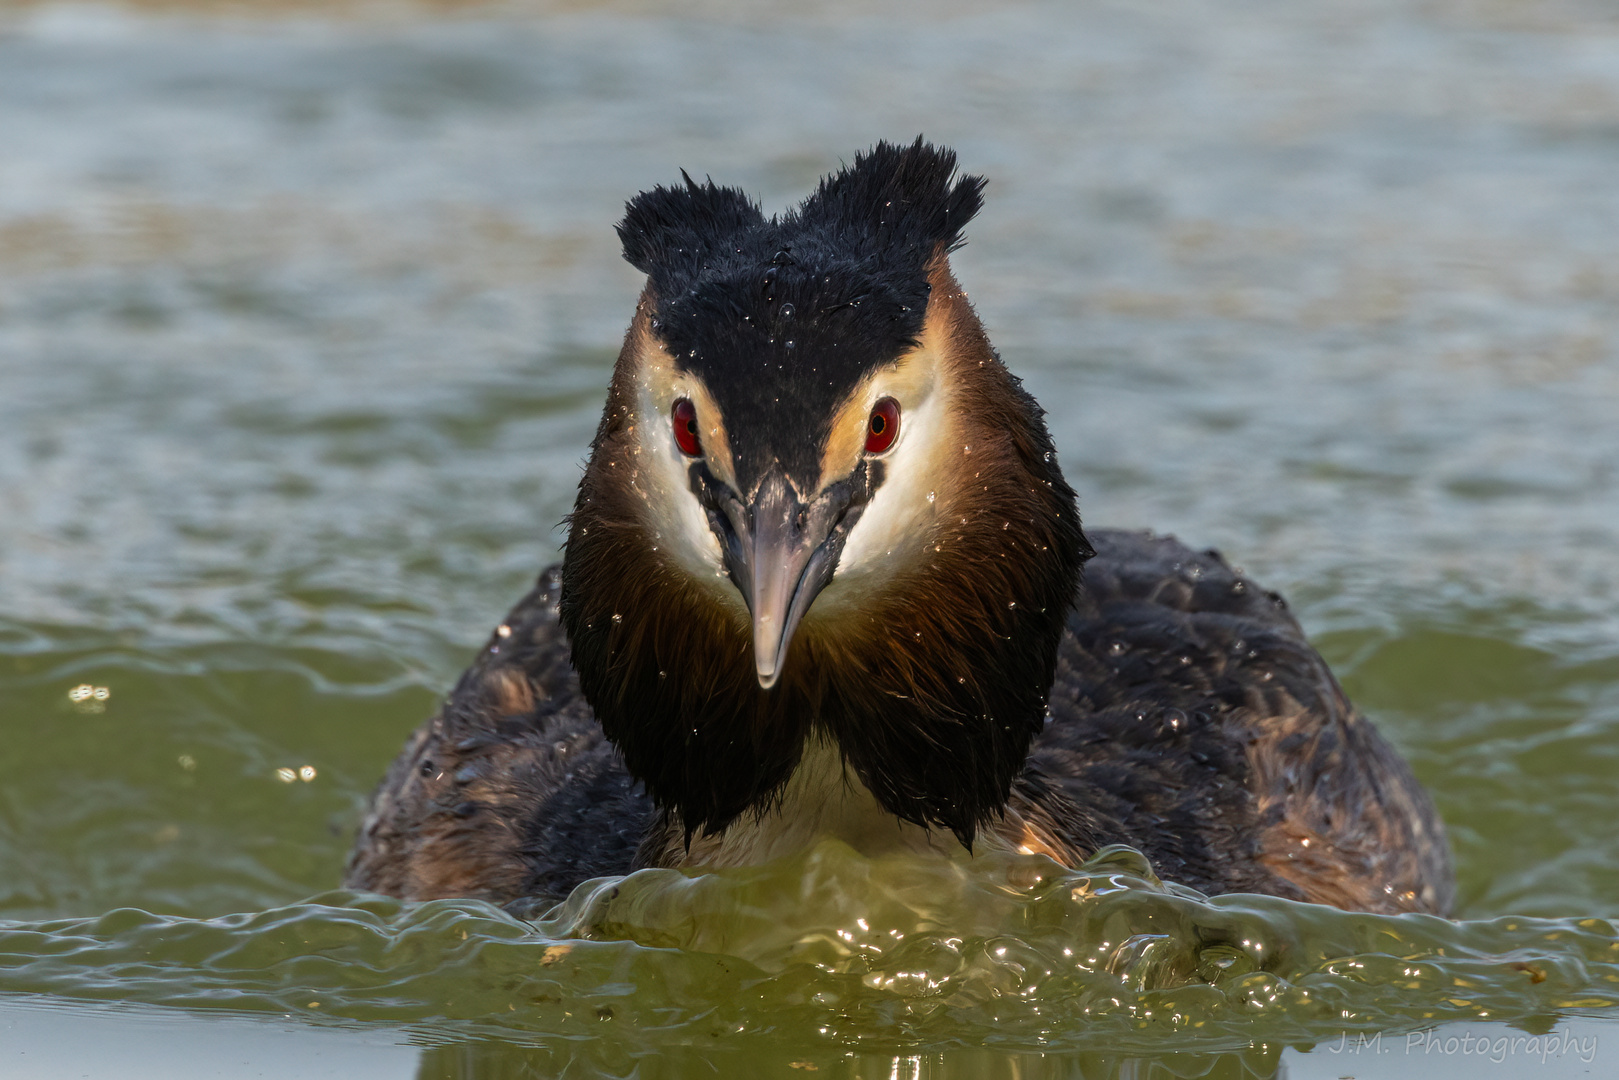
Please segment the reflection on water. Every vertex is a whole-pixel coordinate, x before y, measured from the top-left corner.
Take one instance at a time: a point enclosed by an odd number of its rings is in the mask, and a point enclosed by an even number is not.
[[[603,1042],[532,1044],[494,1039],[465,1040],[428,1045],[400,1030],[199,1016],[179,1010],[128,1005],[92,1006],[55,999],[0,1003],[0,1075],[117,1077],[121,1080],[174,1077],[174,1046],[183,1044],[192,1073],[232,1080],[274,1075],[313,1080],[512,1080],[566,1076],[809,1076],[859,1080],[1224,1080],[1338,1080],[1351,1075],[1430,1080],[1467,1080],[1478,1076],[1568,1078],[1608,1074],[1616,1057],[1605,1026],[1581,1019],[1545,1026],[1490,1024],[1448,1025],[1404,1035],[1350,1035],[1305,1049],[1263,1045],[1225,1052],[1175,1053],[1146,1057],[1105,1051],[1047,1053],[966,1047],[915,1052],[726,1044],[668,1047],[654,1059],[628,1057]]]
[[[1180,1080],[1189,1076],[1216,1080],[1268,1080],[1295,1072],[1280,1073],[1281,1051],[1260,1047],[1239,1052],[1141,1057],[1104,1052],[1048,1054],[969,1048],[901,1054],[860,1052],[828,1055],[823,1051],[783,1052],[680,1048],[661,1057],[657,1066],[638,1075],[699,1076],[808,1076],[841,1080]],[[629,1062],[593,1061],[570,1048],[527,1047],[486,1041],[424,1050],[416,1080],[514,1080],[565,1075],[570,1066],[582,1075],[622,1075],[635,1066]]]
[[[372,1029],[367,1031],[286,1021],[203,1016],[179,1010],[129,1004],[93,1005],[48,997],[0,998],[0,1076],[22,1078],[90,1077],[99,1080],[171,1080],[177,1076],[206,1076],[220,1080],[257,1080],[269,1076],[316,1080],[406,1080],[420,1053],[401,1032]]]
[[[804,1053],[681,1048],[659,1059],[666,1075],[769,1076],[809,1075],[850,1080],[1182,1080],[1193,1077],[1203,1080],[1346,1080],[1355,1076],[1402,1080],[1476,1080],[1480,1073],[1501,1078],[1537,1077],[1558,1080],[1610,1073],[1619,1052],[1606,1045],[1609,1027],[1587,1021],[1574,1021],[1535,1032],[1502,1024],[1449,1025],[1399,1036],[1350,1036],[1305,1049],[1262,1045],[1225,1053],[1171,1053],[1147,1057],[1116,1053],[1033,1053],[967,1048],[919,1053]],[[491,1041],[432,1048],[423,1052],[416,1080],[497,1080],[565,1075],[570,1067],[581,1072],[581,1056],[573,1048],[533,1047]],[[589,1067],[602,1075],[622,1075],[633,1065],[592,1060]]]
[[[313,1051],[326,1036],[375,1041],[356,1075],[426,1075],[817,1073],[857,1076],[1359,1075],[1368,1059],[1325,1051],[1343,1032],[1386,1032],[1377,1075],[1460,1070],[1473,1058],[1403,1049],[1418,1030],[1602,1031],[1619,977],[1609,953],[1619,885],[1619,481],[1611,423],[1619,410],[1618,23],[1602,4],[1166,2],[1156,4],[794,5],[792,10],[616,3],[330,5],[157,0],[123,7],[31,2],[0,12],[0,835],[0,991],[124,1003],[142,1032],[200,1009],[254,1013],[251,1029]],[[656,875],[585,895],[539,930],[479,905],[399,906],[332,893],[361,803],[396,748],[556,546],[637,286],[610,233],[625,196],[687,168],[784,205],[857,148],[924,131],[990,177],[987,206],[955,264],[1001,351],[1042,402],[1088,522],[1160,528],[1225,554],[1288,597],[1355,697],[1407,753],[1444,812],[1458,853],[1462,924],[1343,917],[1280,902],[1203,904],[1150,882],[1076,900],[851,864],[818,878],[802,864],[692,884]],[[16,1020],[30,1054],[99,1046]],[[923,886],[959,904],[930,922],[901,903]],[[899,932],[858,969],[859,920]],[[1529,1075],[1523,1053],[1488,1067]]]

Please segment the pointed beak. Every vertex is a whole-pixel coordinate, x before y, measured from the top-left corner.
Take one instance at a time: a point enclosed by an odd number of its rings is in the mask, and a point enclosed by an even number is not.
[[[832,579],[848,524],[845,519],[851,499],[847,486],[841,484],[805,505],[789,482],[777,471],[770,472],[746,506],[736,502],[726,515],[731,527],[722,539],[727,570],[747,603],[752,616],[753,650],[759,686],[769,690],[779,680],[794,633],[814,599]]]

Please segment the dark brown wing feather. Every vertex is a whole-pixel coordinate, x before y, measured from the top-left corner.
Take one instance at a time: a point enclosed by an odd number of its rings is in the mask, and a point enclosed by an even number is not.
[[[561,568],[552,566],[513,609],[460,680],[439,712],[415,733],[377,789],[345,871],[345,885],[413,899],[472,897],[508,904],[531,897],[539,905],[564,897],[580,882],[598,876],[627,873],[651,816],[651,805],[624,768],[621,757],[603,735],[580,692],[557,611]]]
[[[1259,892],[1368,911],[1447,911],[1452,890],[1447,844],[1431,803],[1402,761],[1349,702],[1280,599],[1236,574],[1218,557],[1148,533],[1092,532],[1098,556],[1086,566],[1086,588],[1061,646],[1048,726],[1039,737],[1014,796],[1021,809],[1081,856],[1104,844],[1125,843],[1144,851],[1162,876],[1210,893]],[[629,872],[653,812],[581,698],[557,615],[559,569],[551,568],[510,614],[436,715],[416,733],[378,788],[346,871],[347,885],[417,899],[465,895],[532,909],[563,897],[590,877]]]
[[[1257,892],[1369,911],[1448,911],[1453,891],[1448,845],[1433,805],[1404,762],[1349,701],[1280,598],[1235,573],[1215,551],[1194,552],[1177,541],[1144,533],[1101,531],[1090,534],[1098,554],[1086,567],[1086,596],[1070,619],[1051,696],[1051,719],[1032,752],[1022,783],[1069,844],[1083,852],[1113,842],[1142,849],[1161,876],[1210,893]]]

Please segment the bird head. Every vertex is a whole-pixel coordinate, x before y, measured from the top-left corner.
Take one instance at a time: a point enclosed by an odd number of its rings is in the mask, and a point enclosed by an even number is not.
[[[656,802],[692,831],[722,828],[743,813],[769,807],[815,731],[829,737],[882,805],[903,820],[951,829],[965,844],[1000,808],[1043,718],[1059,638],[1088,548],[1038,407],[996,356],[947,261],[981,202],[982,179],[956,175],[954,154],[918,141],[908,147],[879,143],[786,215],[768,218],[741,191],[693,181],[637,195],[618,229],[627,259],[648,277],[617,366],[570,526],[561,605],[582,687],[602,726]]]

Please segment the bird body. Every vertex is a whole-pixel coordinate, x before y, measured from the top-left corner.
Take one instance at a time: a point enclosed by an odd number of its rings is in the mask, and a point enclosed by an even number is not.
[[[1452,888],[1443,827],[1408,768],[1352,707],[1281,601],[1206,553],[1146,534],[1084,531],[1038,406],[1001,362],[949,267],[948,256],[981,201],[982,180],[956,177],[953,155],[919,141],[905,148],[880,143],[786,216],[767,219],[741,192],[691,181],[632,199],[620,231],[627,258],[649,276],[613,377],[570,527],[564,558],[510,614],[436,716],[418,732],[380,786],[348,867],[348,884],[412,898],[475,896],[523,908],[559,899],[583,879],[648,866],[717,867],[765,862],[832,835],[871,855],[903,849],[962,860],[992,848],[1045,854],[1072,866],[1106,843],[1141,848],[1163,876],[1209,892],[1254,891],[1375,911],[1445,911]]]

